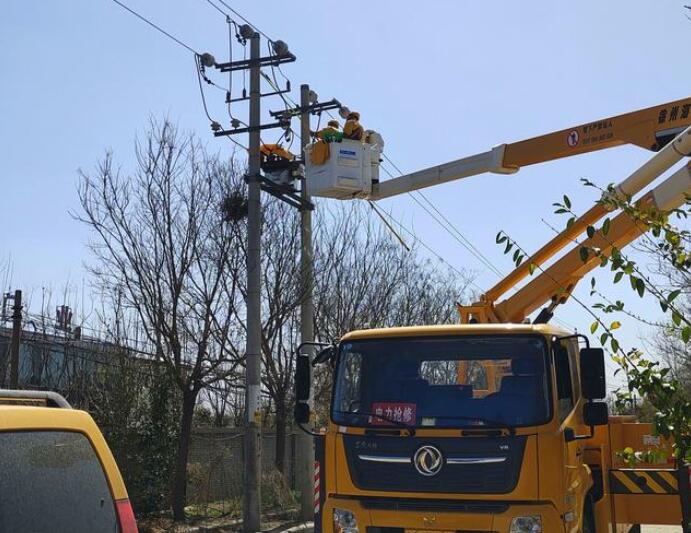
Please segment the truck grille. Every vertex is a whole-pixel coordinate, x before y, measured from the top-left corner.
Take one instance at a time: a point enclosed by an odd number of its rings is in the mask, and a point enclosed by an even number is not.
[[[483,494],[506,494],[514,489],[518,482],[527,436],[483,437],[408,438],[397,436],[375,436],[343,435],[348,467],[354,485],[363,490],[411,492]],[[425,445],[435,447],[443,454],[443,464],[436,475],[423,475],[414,467],[412,459],[418,449]]]

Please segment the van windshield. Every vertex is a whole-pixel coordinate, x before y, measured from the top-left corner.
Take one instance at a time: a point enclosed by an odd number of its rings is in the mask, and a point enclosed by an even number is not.
[[[55,431],[14,431],[0,433],[0,532],[28,532],[37,533],[68,532],[113,533],[119,530],[114,503],[107,480],[99,460],[88,439],[80,433]]]
[[[343,425],[372,426],[451,427],[516,427],[537,425],[547,422],[551,416],[548,390],[546,341],[541,337],[532,335],[390,338],[347,342],[342,345],[338,358],[332,412],[333,422]]]

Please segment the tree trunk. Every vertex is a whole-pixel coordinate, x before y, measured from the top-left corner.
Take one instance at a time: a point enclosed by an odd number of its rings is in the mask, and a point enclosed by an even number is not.
[[[285,404],[282,402],[276,402],[276,412],[275,427],[276,431],[275,436],[276,440],[275,445],[275,460],[274,462],[276,470],[285,475],[285,450],[286,438],[287,416],[287,410]]]
[[[176,458],[172,498],[172,502],[173,516],[175,521],[185,521],[185,509],[187,497],[187,466],[190,442],[194,409],[196,404],[197,390],[184,390],[183,395],[182,410],[180,424],[180,429],[178,449]]]

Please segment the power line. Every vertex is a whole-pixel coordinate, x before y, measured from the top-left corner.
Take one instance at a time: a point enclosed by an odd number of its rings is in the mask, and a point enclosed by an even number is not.
[[[391,214],[386,212],[387,211],[379,210],[382,213],[395,223],[415,241],[432,254],[441,262],[461,276],[467,277],[467,272],[463,272],[447,261],[437,252],[428,245],[412,231],[407,228],[400,222],[394,218]],[[481,292],[485,291],[472,280],[468,282]]]
[[[266,39],[272,42],[274,41],[267,34],[260,30],[257,26],[252,23],[237,11],[234,9],[223,0],[218,0],[221,4],[242,20],[249,25],[256,31],[266,38]]]
[[[444,229],[458,242],[486,267],[488,268],[501,279],[504,275],[471,241],[442,213],[426,195],[420,191],[413,191],[422,198],[436,214],[431,213],[429,209],[416,199],[412,192],[406,193],[435,220]],[[401,175],[403,175],[402,170],[385,154],[383,154],[384,159]],[[389,176],[393,177],[391,173],[383,167]]]
[[[199,56],[201,54],[178,38],[173,35],[162,28],[137,12],[129,7],[119,0],[111,0],[115,3],[132,14],[158,31],[189,51]]]

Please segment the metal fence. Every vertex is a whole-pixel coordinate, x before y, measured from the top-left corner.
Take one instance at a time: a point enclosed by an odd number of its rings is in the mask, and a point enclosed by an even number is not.
[[[224,505],[233,505],[232,501],[239,501],[243,492],[242,484],[244,459],[243,438],[242,430],[238,428],[195,428],[193,432],[188,463],[188,502],[192,504],[207,505],[211,504]],[[268,500],[276,507],[284,507],[290,503],[290,496],[284,492],[295,490],[295,454],[296,434],[286,435],[285,454],[285,474],[279,477],[274,468],[274,458],[276,446],[276,434],[265,432],[262,436],[262,471],[264,493],[263,499]],[[229,512],[227,508],[218,511]]]

